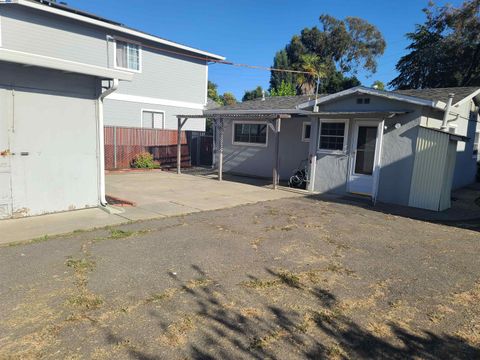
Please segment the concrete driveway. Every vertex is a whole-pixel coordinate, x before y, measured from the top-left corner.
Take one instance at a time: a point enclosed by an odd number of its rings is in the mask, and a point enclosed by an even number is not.
[[[214,177],[198,176],[161,171],[116,173],[107,175],[106,182],[106,192],[110,196],[134,202],[137,206],[131,207],[125,207],[125,213],[120,215],[130,220],[134,220],[154,218],[165,216],[178,215],[208,210],[214,210],[263,201],[302,196],[299,192],[288,191],[287,189],[274,191],[270,185],[261,180],[254,180],[250,179],[245,183],[247,179],[237,178],[220,182]]]

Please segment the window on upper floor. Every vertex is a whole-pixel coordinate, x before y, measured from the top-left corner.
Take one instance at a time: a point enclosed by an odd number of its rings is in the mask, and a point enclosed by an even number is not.
[[[158,111],[143,110],[142,113],[142,128],[157,129],[164,129],[165,127],[164,121],[165,117],[165,116],[164,112]]]
[[[141,72],[141,48],[139,44],[116,40],[115,43],[115,67],[132,71]]]

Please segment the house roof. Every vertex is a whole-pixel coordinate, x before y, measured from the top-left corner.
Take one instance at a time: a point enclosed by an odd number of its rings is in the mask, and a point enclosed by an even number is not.
[[[302,95],[300,96],[277,96],[267,97],[263,100],[259,98],[252,100],[241,102],[231,105],[224,106],[215,110],[227,111],[254,110],[295,110],[297,106],[301,104],[314,99],[314,95]]]
[[[417,104],[424,106],[428,106],[444,110],[449,93],[455,93],[453,104],[458,103],[464,99],[480,94],[480,88],[476,87],[461,87],[430,89],[420,89],[389,91],[379,90],[362,86],[356,87],[332,94],[322,94],[318,96],[318,103],[320,104],[344,96],[357,93],[362,93],[380,96],[400,101]],[[315,95],[302,95],[300,96],[289,96],[267,97],[263,100],[259,98],[213,109],[206,112],[210,114],[231,113],[243,114],[262,113],[291,113],[302,113],[302,110],[315,104]]]
[[[446,103],[448,100],[448,95],[453,92],[454,96],[452,104],[455,104],[459,102],[470,95],[471,95],[480,89],[480,87],[456,87],[442,88],[420,89],[394,90],[394,92],[404,95],[416,97],[423,99],[430,100],[439,100]]]
[[[66,72],[94,76],[103,79],[115,79],[129,81],[133,80],[133,73],[86,64],[55,58],[6,49],[0,48],[0,61],[8,62],[25,65],[26,66],[39,67],[63,71]]]
[[[224,60],[225,57],[202,50],[191,47],[153,35],[128,27],[120,23],[113,21],[61,4],[53,2],[49,0],[0,0],[0,4],[17,4],[31,8],[56,14],[62,16],[109,29],[147,40],[157,43],[200,55],[207,60]]]

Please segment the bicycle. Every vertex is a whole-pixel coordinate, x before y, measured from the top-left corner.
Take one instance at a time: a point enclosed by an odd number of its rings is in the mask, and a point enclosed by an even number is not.
[[[307,171],[308,159],[307,159],[300,161],[300,166],[296,169],[294,170],[293,175],[289,178],[288,185],[289,187],[301,189],[306,189],[308,179],[307,175]]]

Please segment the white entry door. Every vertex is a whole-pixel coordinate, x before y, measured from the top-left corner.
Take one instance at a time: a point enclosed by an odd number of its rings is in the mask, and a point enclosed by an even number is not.
[[[350,167],[348,187],[350,192],[365,195],[373,196],[375,180],[376,164],[380,146],[381,136],[379,136],[381,131],[380,126],[381,122],[377,121],[370,121],[358,120],[354,122]]]
[[[10,217],[12,214],[12,202],[11,179],[10,152],[9,143],[8,120],[8,113],[9,108],[7,91],[1,88],[0,93],[0,219]]]

